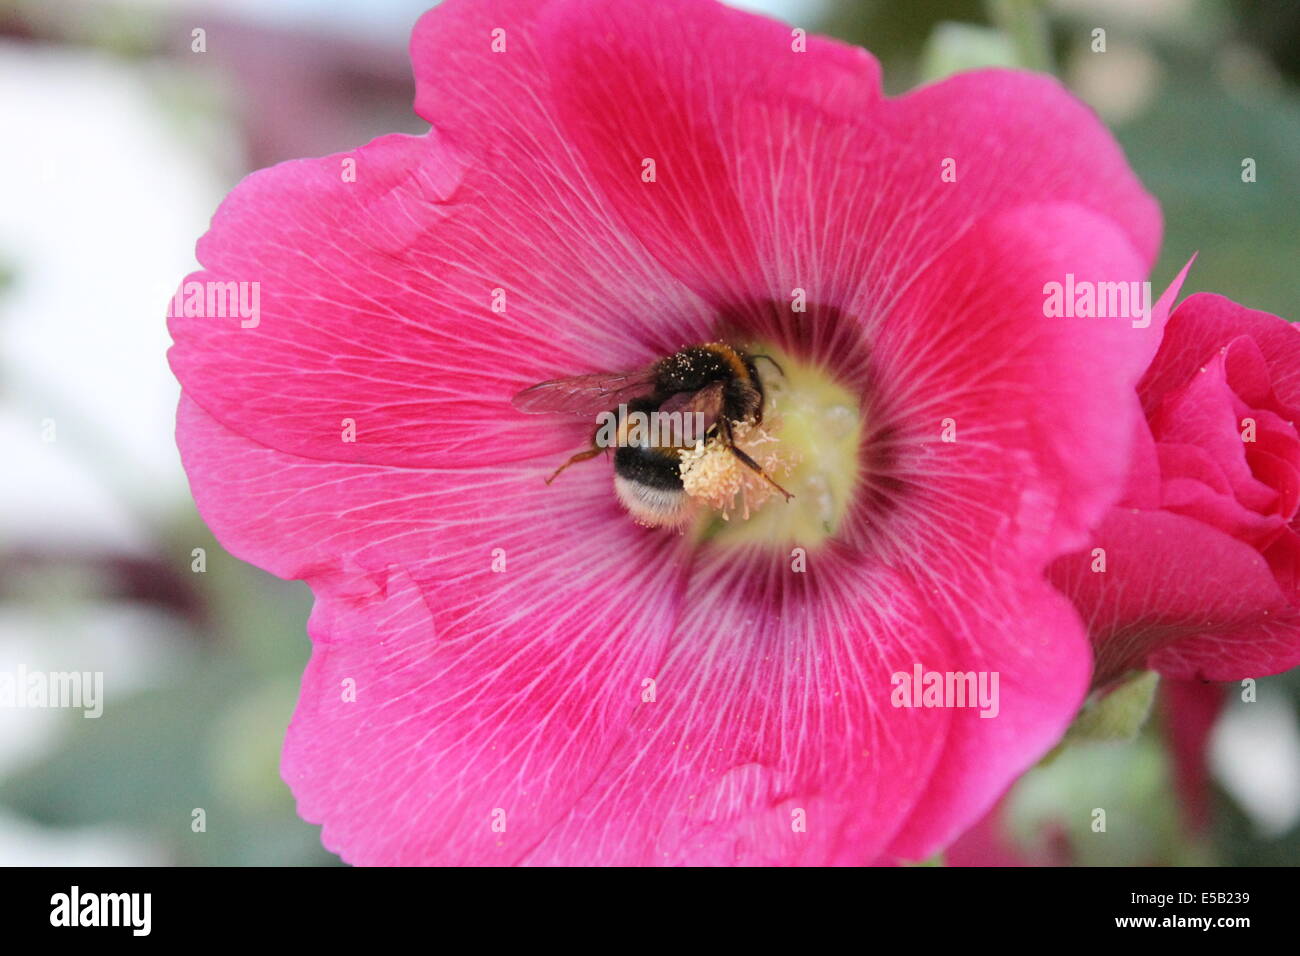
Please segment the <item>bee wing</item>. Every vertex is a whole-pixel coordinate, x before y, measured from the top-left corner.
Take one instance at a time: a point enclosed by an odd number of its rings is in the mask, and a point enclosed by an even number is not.
[[[711,428],[723,409],[725,382],[716,381],[694,392],[682,392],[674,394],[660,404],[659,411],[663,413],[683,412],[688,413],[701,413],[704,417],[705,429]]]
[[[631,372],[588,374],[546,381],[522,390],[513,397],[512,404],[517,410],[529,414],[549,414],[566,413],[582,415],[592,415],[613,409],[621,403],[648,393],[652,390],[654,382],[654,366]]]

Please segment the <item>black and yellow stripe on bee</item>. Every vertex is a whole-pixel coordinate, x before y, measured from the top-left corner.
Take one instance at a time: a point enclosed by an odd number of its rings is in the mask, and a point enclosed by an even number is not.
[[[614,466],[617,474],[630,481],[658,489],[680,489],[682,485],[679,470],[679,455],[677,449],[670,447],[657,447],[646,444],[627,444],[628,417],[620,421],[618,433],[618,447],[615,452]],[[630,415],[638,412],[650,414],[657,410],[660,401],[657,397],[648,397],[627,402],[627,411]]]

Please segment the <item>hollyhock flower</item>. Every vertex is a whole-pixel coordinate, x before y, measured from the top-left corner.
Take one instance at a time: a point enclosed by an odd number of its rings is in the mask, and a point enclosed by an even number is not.
[[[1142,281],[1159,245],[1160,215],[1095,117],[1049,78],[1006,71],[972,72],[891,100],[881,95],[877,64],[866,52],[705,1],[449,0],[421,18],[412,40],[417,110],[434,128],[425,136],[388,136],[346,154],[284,164],[249,176],[218,210],[187,288],[258,282],[258,316],[208,316],[188,295],[172,324],[171,363],[183,387],[177,436],[200,512],[232,554],[313,587],[312,654],[282,765],[305,819],[323,824],[323,842],[352,863],[851,863],[928,857],[985,810],[1003,788],[1058,739],[1085,693],[1092,656],[1077,614],[1043,578],[1045,563],[1080,546],[1121,488],[1138,410],[1127,400],[1154,351],[1160,321],[1044,317],[1046,282]],[[721,484],[704,480],[694,521],[680,531],[639,527],[620,506],[603,456],[543,480],[591,439],[591,420],[516,413],[510,397],[542,380],[642,367],[685,346],[724,340],[773,357],[761,370],[790,501],[776,495],[721,520]],[[965,707],[897,706],[895,674],[997,674],[996,714]]]
[[[1147,421],[1139,428],[1132,472],[1124,499],[1105,516],[1087,550],[1058,560],[1049,576],[1072,598],[1089,624],[1097,655],[1096,683],[1103,684],[1132,668],[1151,667],[1170,677],[1225,681],[1278,673],[1300,663],[1299,521],[1300,489],[1300,334],[1278,316],[1245,308],[1219,295],[1197,294],[1182,302],[1169,320],[1160,349],[1137,389]]]

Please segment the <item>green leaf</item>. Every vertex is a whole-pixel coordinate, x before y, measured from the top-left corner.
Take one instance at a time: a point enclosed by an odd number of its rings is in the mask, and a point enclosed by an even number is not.
[[[1065,743],[1084,741],[1133,740],[1149,718],[1160,675],[1153,671],[1143,671],[1121,680],[1105,691],[1095,693],[1085,704],[1066,734]]]

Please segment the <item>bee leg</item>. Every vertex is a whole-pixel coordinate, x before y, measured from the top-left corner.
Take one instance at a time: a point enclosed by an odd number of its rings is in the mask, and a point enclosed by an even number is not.
[[[771,478],[755,460],[734,444],[730,423],[723,419],[722,433],[725,445],[743,464],[755,472],[769,484],[783,495],[787,501],[791,500],[794,496]]]
[[[550,485],[558,475],[571,465],[595,457],[605,450],[600,447],[595,446],[584,451],[574,455],[545,480],[545,484]]]
[[[760,358],[765,359],[771,363],[777,370],[780,375],[784,378],[784,371],[780,364],[770,356],[765,354],[756,354],[749,356],[753,359],[758,359]]]
[[[784,496],[787,501],[795,497],[775,481],[764,471],[762,467],[743,451],[734,445],[728,445],[730,451],[745,465],[754,471],[769,484]]]

